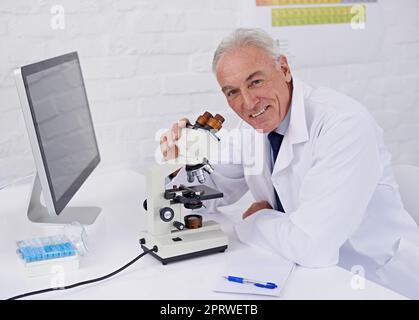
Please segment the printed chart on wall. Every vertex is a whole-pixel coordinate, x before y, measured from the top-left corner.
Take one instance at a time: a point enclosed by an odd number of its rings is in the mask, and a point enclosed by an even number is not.
[[[248,0],[244,0],[242,4],[241,27],[259,27],[269,32],[279,44],[282,53],[287,56],[291,65],[295,69],[328,65],[359,63],[365,63],[373,60],[379,53],[383,33],[379,0]]]

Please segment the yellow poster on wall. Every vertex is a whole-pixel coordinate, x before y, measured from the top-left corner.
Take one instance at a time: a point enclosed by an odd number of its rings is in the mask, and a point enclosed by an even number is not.
[[[381,2],[373,0],[247,0],[242,0],[242,27],[259,27],[269,32],[278,43],[283,54],[287,56],[289,61],[294,68],[314,67],[326,65],[354,63],[362,63],[370,61],[379,53],[383,24],[381,11],[382,9]]]

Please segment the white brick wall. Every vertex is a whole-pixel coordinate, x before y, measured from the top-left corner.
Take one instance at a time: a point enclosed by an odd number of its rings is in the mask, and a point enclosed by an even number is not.
[[[34,170],[32,157],[12,76],[14,67],[75,50],[79,53],[102,156],[102,171],[117,166],[129,166],[141,171],[151,163],[157,143],[154,139],[155,132],[183,116],[194,117],[205,109],[226,114],[231,127],[236,119],[229,109],[210,70],[213,51],[220,39],[240,23],[240,0],[53,0],[1,0],[0,11],[0,186]],[[325,85],[347,93],[365,104],[385,130],[385,137],[395,163],[419,164],[419,0],[380,0],[385,23],[382,27],[383,44],[380,55],[371,63],[333,66],[295,70],[296,75],[313,85]],[[59,4],[65,8],[65,30],[54,30],[50,28],[51,6]]]

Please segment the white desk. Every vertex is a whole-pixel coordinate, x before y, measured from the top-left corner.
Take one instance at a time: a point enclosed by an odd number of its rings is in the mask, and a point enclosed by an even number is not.
[[[221,222],[224,230],[230,237],[230,244],[226,252],[174,263],[164,266],[148,254],[121,273],[105,281],[64,291],[60,291],[29,297],[33,299],[232,299],[273,299],[266,296],[244,295],[212,292],[213,286],[224,269],[226,258],[230,253],[240,250],[244,251],[249,249],[237,240],[227,216],[221,215],[212,215],[213,219]],[[142,251],[139,244],[138,230],[145,229],[145,214],[142,208],[145,181],[142,175],[129,171],[122,171],[110,174],[93,175],[80,190],[71,205],[102,206],[102,212],[94,225],[86,227],[90,244],[90,254],[82,258],[79,270],[66,274],[65,285],[101,276],[113,271],[130,261]],[[1,259],[0,286],[0,299],[4,299],[18,294],[51,287],[51,280],[49,276],[30,278],[26,276],[15,252],[15,240],[54,234],[60,231],[60,227],[45,226],[32,223],[26,218],[26,207],[30,189],[29,183],[11,187],[0,191],[0,255]],[[403,299],[404,297],[367,280],[363,290],[351,290],[351,273],[339,267],[319,269],[309,269],[297,267],[289,279],[279,299]]]

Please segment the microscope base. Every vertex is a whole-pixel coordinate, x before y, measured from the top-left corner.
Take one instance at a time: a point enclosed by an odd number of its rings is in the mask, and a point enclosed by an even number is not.
[[[164,265],[169,263],[219,252],[224,252],[228,246],[228,238],[220,228],[217,222],[207,220],[201,228],[197,229],[190,229],[169,233],[171,234],[159,235],[152,235],[147,232],[142,232],[140,242],[143,250],[147,250],[157,246],[158,250],[157,252],[151,252],[151,255],[160,261]]]

